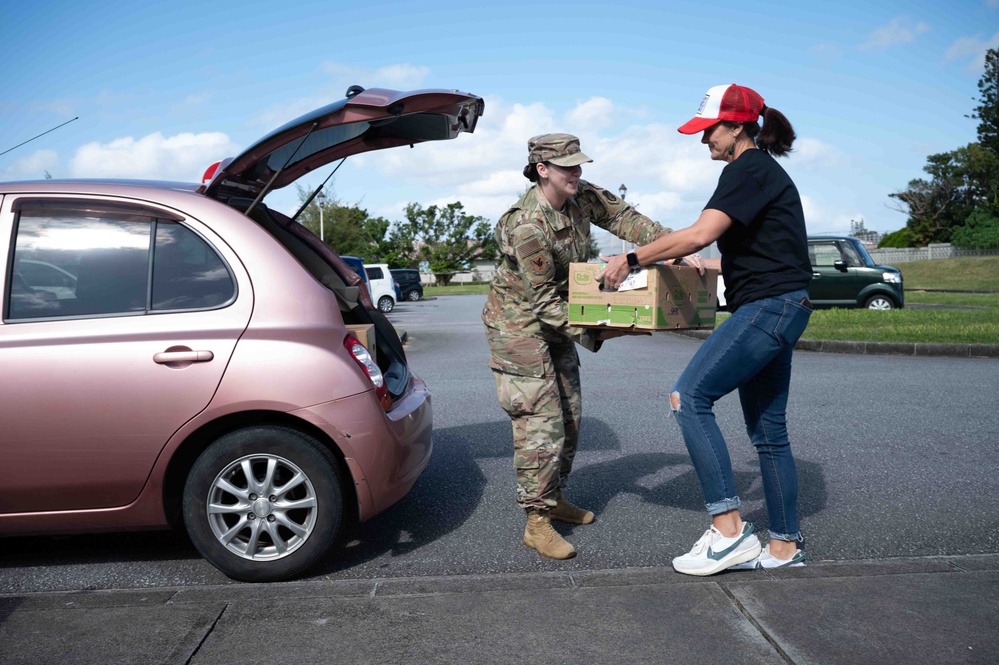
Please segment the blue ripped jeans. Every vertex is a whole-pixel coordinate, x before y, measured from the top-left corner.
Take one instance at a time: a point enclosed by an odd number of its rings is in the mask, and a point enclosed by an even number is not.
[[[790,449],[786,426],[786,409],[790,382],[793,347],[805,329],[811,312],[805,289],[744,304],[704,341],[671,391],[671,404],[702,487],[708,514],[717,515],[739,507],[728,449],[712,410],[714,402],[738,388],[748,434],[758,453],[771,538],[790,541],[801,540],[797,511],[798,486],[796,466]]]

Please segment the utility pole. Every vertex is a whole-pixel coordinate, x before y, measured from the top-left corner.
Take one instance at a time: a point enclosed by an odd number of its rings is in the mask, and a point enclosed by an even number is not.
[[[316,199],[318,203],[319,210],[320,224],[320,236],[321,240],[325,245],[324,234],[323,206],[323,205],[327,197],[321,189],[316,195]]]

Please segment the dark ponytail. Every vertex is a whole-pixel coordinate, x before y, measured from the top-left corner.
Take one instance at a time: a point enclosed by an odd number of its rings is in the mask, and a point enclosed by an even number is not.
[[[796,135],[791,124],[782,113],[770,107],[764,107],[762,113],[764,121],[762,127],[755,138],[757,147],[771,155],[779,157],[788,154],[792,149],[792,145]],[[757,123],[750,123],[758,127]]]
[[[530,182],[534,183],[538,182],[539,178],[537,167],[537,163],[531,163],[524,167],[523,172],[524,177],[528,179]]]

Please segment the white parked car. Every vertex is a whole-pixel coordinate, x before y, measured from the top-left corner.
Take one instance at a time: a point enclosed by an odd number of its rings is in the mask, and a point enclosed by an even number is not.
[[[396,301],[394,282],[388,264],[365,264],[364,267],[369,279],[369,286],[372,300],[382,312],[391,312],[394,308]]]

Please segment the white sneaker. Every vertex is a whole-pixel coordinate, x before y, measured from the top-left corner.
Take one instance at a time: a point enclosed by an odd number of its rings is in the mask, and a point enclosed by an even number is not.
[[[688,553],[673,559],[672,564],[676,571],[687,575],[705,576],[717,573],[741,563],[754,560],[762,550],[760,542],[754,534],[755,529],[752,524],[744,522],[741,534],[731,538],[726,538],[712,526],[702,536]]]
[[[732,566],[731,569],[736,570],[769,569],[787,567],[804,567],[806,556],[804,550],[797,550],[794,556],[788,560],[779,559],[773,556],[770,552],[768,543],[758,557],[752,560]]]

